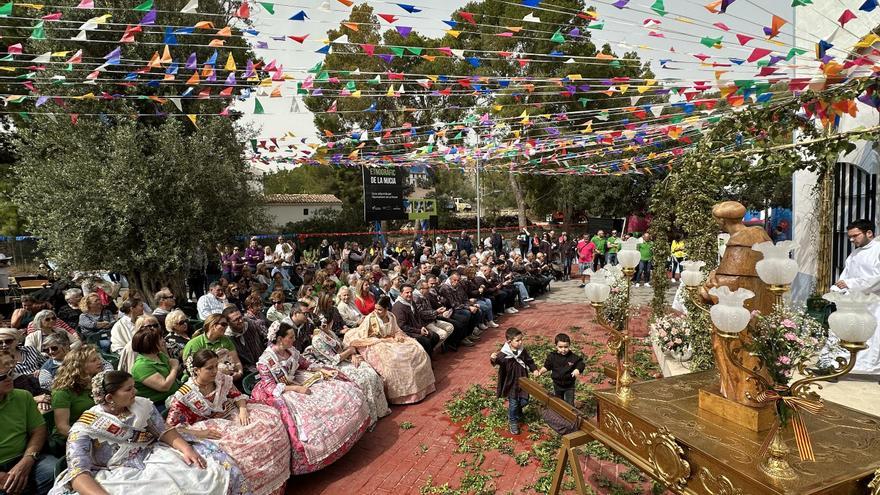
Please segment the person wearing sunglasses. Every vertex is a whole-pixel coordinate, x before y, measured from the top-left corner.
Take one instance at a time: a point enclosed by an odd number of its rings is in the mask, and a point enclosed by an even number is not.
[[[166,350],[170,358],[178,360],[182,362],[182,352],[186,345],[191,339],[189,332],[188,318],[184,312],[179,309],[175,309],[168,314],[165,319],[165,328],[167,332],[165,339]]]
[[[38,372],[46,360],[40,350],[32,347],[21,346],[22,337],[20,330],[9,328],[0,328],[0,352],[8,352],[13,358],[15,363],[14,372],[14,388],[25,390],[32,394],[43,412],[49,410],[50,397],[47,391],[42,389],[37,378]]]
[[[134,352],[138,353],[130,372],[135,381],[137,395],[151,400],[161,413],[166,409],[165,404],[166,399],[175,393],[182,383],[179,377],[182,373],[179,360],[169,358],[166,350],[164,340],[164,332],[160,328],[157,320],[150,316],[142,316],[140,321],[140,329],[132,338],[131,347]]]
[[[58,333],[63,333],[67,335],[70,346],[74,348],[79,346],[81,342],[79,337],[73,329],[68,330],[69,327],[57,318],[56,314],[51,310],[41,310],[35,316],[33,322],[34,331],[28,334],[25,339],[24,345],[28,347],[32,347],[39,350],[43,350],[43,343],[48,336]]]
[[[66,333],[57,332],[43,338],[42,349],[43,354],[49,357],[39,371],[39,379],[40,387],[46,390],[52,390],[53,383],[58,370],[65,357],[70,352],[70,340]]]
[[[184,362],[192,354],[201,349],[209,349],[219,354],[221,349],[227,350],[226,358],[231,364],[234,369],[239,370],[243,369],[234,342],[228,337],[225,334],[228,327],[228,319],[221,314],[215,314],[209,316],[205,319],[201,334],[194,336],[184,348],[182,355]],[[234,381],[240,381],[243,375],[241,371],[236,371],[233,376]]]
[[[0,422],[3,426],[0,438],[0,493],[45,495],[52,486],[54,478],[54,466],[57,461],[56,457],[40,455],[48,434],[44,419],[38,409],[37,404],[28,392],[14,388],[13,377],[16,362],[9,352],[0,352]]]

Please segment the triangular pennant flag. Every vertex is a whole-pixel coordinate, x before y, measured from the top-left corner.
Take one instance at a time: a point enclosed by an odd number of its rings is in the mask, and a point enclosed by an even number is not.
[[[551,41],[555,43],[564,43],[565,39],[563,35],[562,34],[560,29],[557,29],[550,39],[550,41]]]
[[[309,18],[305,11],[303,10],[302,10],[290,17],[289,20],[302,21]]]
[[[197,12],[198,8],[198,0],[189,0],[189,1],[181,10],[182,13],[193,13]]]
[[[871,12],[878,7],[878,0],[867,0],[860,6],[859,11]]]
[[[142,12],[146,12],[152,9],[154,4],[153,0],[146,0],[141,4],[135,7],[134,8],[133,10]]]
[[[246,0],[241,2],[241,5],[237,11],[236,16],[242,19],[248,19],[250,16],[249,10],[249,6]]]
[[[44,21],[40,20],[32,29],[31,35],[30,35],[29,39],[45,39]]]
[[[650,8],[659,15],[661,16],[665,16],[667,12],[665,9],[664,0],[655,0],[655,1],[651,6]]]
[[[230,71],[234,71],[237,69],[235,61],[231,53],[229,53],[227,59],[227,60],[224,66],[224,70]]]
[[[389,23],[393,23],[400,19],[396,16],[391,14],[377,14],[378,16],[384,20]]]
[[[857,18],[857,16],[848,9],[846,9],[841,15],[838,20],[842,28],[846,23],[847,23],[852,20]]]
[[[260,5],[268,12],[273,15],[274,15],[275,11],[274,10],[274,4],[266,2],[259,2]]]
[[[12,14],[13,6],[13,2],[9,2],[0,6],[0,16],[9,16]]]
[[[264,110],[263,107],[258,98],[255,98],[254,101],[255,101],[253,114],[264,114]]]
[[[152,9],[145,14],[138,24],[141,25],[154,25],[157,17],[157,13],[156,9]]]
[[[79,9],[92,9],[94,8],[94,4],[93,0],[81,0],[77,6],[76,8]]]
[[[169,47],[166,45],[164,48],[162,56],[160,60],[161,63],[166,64],[171,64],[173,61],[172,56],[171,56]]]
[[[412,27],[406,26],[395,26],[397,31],[401,36],[405,38],[408,37],[412,30]]]

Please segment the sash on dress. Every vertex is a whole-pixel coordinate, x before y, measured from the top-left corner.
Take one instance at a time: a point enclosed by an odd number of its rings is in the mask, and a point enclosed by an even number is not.
[[[228,395],[233,385],[231,376],[221,373],[217,373],[215,381],[215,389],[213,393],[213,401],[209,400],[203,395],[192,377],[183,385],[179,388],[174,397],[195,414],[206,419],[217,418],[226,418],[232,412],[235,401],[229,400]],[[245,394],[240,398],[247,399]]]
[[[124,461],[131,460],[133,451],[147,447],[159,438],[147,429],[150,419],[155,408],[151,401],[137,397],[129,409],[135,418],[131,426],[116,416],[102,410],[101,406],[96,406],[83,413],[74,425],[87,432],[89,437],[120,446],[107,463],[107,467],[124,465]]]

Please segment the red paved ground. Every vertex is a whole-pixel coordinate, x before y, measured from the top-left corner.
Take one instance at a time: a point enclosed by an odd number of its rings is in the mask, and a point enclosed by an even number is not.
[[[475,347],[435,356],[435,371],[437,391],[419,404],[393,407],[391,415],[380,420],[373,432],[368,432],[348,454],[332,465],[316,473],[291,478],[288,493],[301,495],[318,494],[418,494],[430,475],[435,486],[447,483],[456,488],[464,471],[458,464],[472,456],[454,453],[457,446],[455,435],[461,431],[445,414],[444,407],[455,391],[462,391],[475,383],[491,383],[494,372],[487,357],[503,342],[503,331],[509,326],[517,326],[529,336],[542,335],[552,340],[554,335],[573,326],[582,327],[592,340],[604,340],[604,332],[593,323],[593,310],[585,303],[562,304],[543,301],[517,314],[504,317],[499,328],[487,331]],[[495,480],[498,493],[516,492],[539,477],[537,463],[533,460],[524,467],[517,465],[512,457],[493,451],[487,452],[483,468],[495,470],[502,475]],[[590,460],[585,463],[585,472],[600,469],[608,476],[615,476],[617,465]],[[630,324],[635,336],[647,335],[646,320],[643,313]],[[518,436],[515,452],[529,450],[532,443],[524,432]],[[409,421],[415,427],[402,431],[400,424]]]

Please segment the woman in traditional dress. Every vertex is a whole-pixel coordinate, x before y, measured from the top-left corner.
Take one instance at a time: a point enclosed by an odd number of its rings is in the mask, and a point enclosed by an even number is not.
[[[312,337],[311,345],[305,349],[304,355],[314,362],[335,368],[358,384],[365,395],[371,418],[371,425],[375,423],[377,419],[391,413],[384,391],[384,386],[381,378],[371,366],[362,359],[355,348],[345,346],[333,330],[330,322],[322,316],[320,329],[315,331]]]
[[[255,495],[282,494],[290,472],[290,444],[278,410],[263,404],[247,404],[248,397],[237,390],[230,376],[218,372],[219,357],[211,350],[201,349],[187,359],[187,368],[190,378],[172,397],[166,422],[168,426],[185,426],[187,432],[199,438],[213,440],[236,461]]]
[[[335,370],[320,367],[301,355],[294,345],[296,333],[291,324],[274,322],[268,332],[269,346],[261,356],[257,364],[260,380],[253,390],[252,400],[270,405],[279,410],[291,443],[291,474],[297,475],[316,471],[332,463],[346,453],[360,438],[371,422],[367,401],[359,387]]]
[[[166,427],[160,414],[148,399],[136,397],[134,381],[128,373],[120,371],[100,372],[92,381],[92,396],[97,405],[85,412],[71,428],[68,438],[66,455],[68,468],[60,474],[50,495],[75,493],[96,494],[154,495],[160,491],[197,495],[228,495],[249,493],[249,489],[239,469],[229,455],[210,442],[189,442],[174,429]]]
[[[418,402],[435,390],[435,380],[431,365],[430,359],[420,344],[415,340],[409,337],[398,327],[395,317],[390,311],[391,304],[389,296],[382,296],[376,303],[375,310],[366,318],[358,328],[348,331],[344,337],[344,344],[357,350],[384,380],[387,400],[392,404],[406,404]]]

